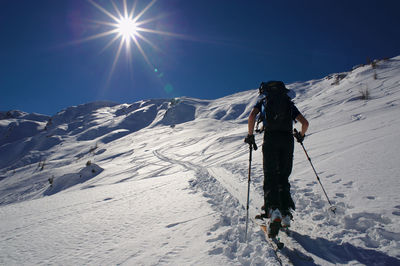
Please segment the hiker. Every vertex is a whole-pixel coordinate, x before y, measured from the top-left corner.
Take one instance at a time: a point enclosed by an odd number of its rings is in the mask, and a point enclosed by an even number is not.
[[[261,111],[260,118],[263,122],[264,140],[262,147],[263,157],[264,185],[263,184],[264,193],[264,204],[263,208],[265,212],[257,218],[270,218],[270,223],[277,223],[283,227],[289,227],[292,216],[290,209],[295,210],[295,206],[290,193],[290,184],[288,180],[292,170],[294,145],[294,140],[293,136],[301,143],[309,126],[308,122],[293,103],[287,94],[289,91],[282,81],[270,81],[268,82],[262,82],[259,88],[259,93],[265,97],[257,102],[250,113],[248,121],[248,134],[244,142],[251,144],[256,143],[253,134],[257,116]],[[293,135],[293,121],[297,121],[301,123],[301,131]]]

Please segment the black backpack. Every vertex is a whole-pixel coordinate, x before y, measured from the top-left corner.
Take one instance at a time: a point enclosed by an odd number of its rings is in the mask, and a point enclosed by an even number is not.
[[[267,82],[262,82],[259,88],[260,94],[266,95],[262,103],[260,118],[259,119],[263,121],[263,126],[265,131],[272,131],[287,132],[291,133],[293,128],[292,113],[292,103],[290,98],[287,94],[289,91],[285,86],[283,82],[279,81],[271,81]]]

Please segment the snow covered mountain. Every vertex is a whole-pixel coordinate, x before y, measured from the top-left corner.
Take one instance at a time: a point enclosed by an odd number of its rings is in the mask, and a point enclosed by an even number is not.
[[[258,91],[247,91],[214,100],[202,100],[184,97],[173,99],[145,100],[131,104],[96,102],[68,108],[51,117],[17,111],[0,112],[0,265],[40,264],[100,264],[151,265],[160,264],[233,265],[320,264],[363,264],[400,265],[400,167],[399,163],[400,101],[400,57],[377,61],[372,64],[355,67],[352,71],[333,75],[317,80],[287,84],[296,94],[295,103],[310,123],[309,133],[304,143],[332,202],[338,209],[336,216],[328,211],[329,205],[300,146],[296,144],[294,166],[290,180],[297,210],[294,214],[293,235],[281,255],[287,260],[279,261],[257,226],[251,224],[248,243],[245,243],[245,213],[249,149],[243,142],[247,129],[247,116],[257,100]],[[262,154],[253,151],[250,214],[253,218],[262,204]],[[261,146],[263,136],[257,135],[257,143]],[[299,254],[312,259],[304,261]]]

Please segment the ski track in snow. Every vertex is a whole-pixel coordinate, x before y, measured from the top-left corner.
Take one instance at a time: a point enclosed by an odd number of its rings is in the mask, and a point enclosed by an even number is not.
[[[245,228],[244,230],[245,219],[242,217],[243,207],[234,195],[237,193],[230,193],[220,182],[222,175],[216,178],[205,168],[186,161],[173,159],[162,154],[158,151],[153,153],[161,160],[175,164],[181,165],[187,169],[195,171],[196,178],[189,181],[192,188],[201,192],[203,196],[207,198],[213,209],[221,215],[219,222],[215,224],[211,231],[214,231],[221,228],[226,228],[214,238],[207,241],[213,244],[214,248],[208,252],[210,255],[223,254],[233,261],[237,261],[242,265],[266,265],[274,261],[275,256],[272,251],[265,247],[265,243],[261,240],[263,236],[256,227],[255,230],[250,230],[249,234],[252,234],[256,241],[252,241],[248,243],[245,242]]]
[[[68,108],[51,117],[17,111],[0,114],[0,264],[51,264],[74,265],[78,264],[209,265],[275,265],[279,262],[258,226],[250,223],[247,244],[245,238],[248,161],[248,147],[242,142],[246,132],[248,115],[256,100],[257,92],[247,91],[211,101],[187,98],[141,101],[130,105],[101,102]],[[328,211],[329,205],[300,145],[295,144],[294,166],[290,181],[297,210],[294,214],[291,237],[281,236],[287,247],[277,254],[296,265],[400,265],[400,212],[398,151],[400,147],[398,136],[400,121],[400,56],[386,61],[379,61],[375,70],[368,66],[361,66],[349,72],[331,75],[323,79],[287,85],[297,93],[295,102],[311,125],[304,144],[332,202],[338,209],[335,215]],[[250,196],[250,218],[259,213],[263,201],[261,151],[253,151]],[[360,91],[369,90],[370,100],[361,100]],[[48,178],[54,178],[53,187],[49,187]],[[262,135],[255,138],[261,147]],[[313,259],[304,260],[301,256]]]

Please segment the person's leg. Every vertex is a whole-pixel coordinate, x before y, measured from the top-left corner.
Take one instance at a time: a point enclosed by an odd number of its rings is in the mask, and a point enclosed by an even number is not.
[[[264,139],[263,150],[263,159],[264,181],[264,187],[263,185],[264,193],[264,200],[265,204],[264,206],[267,214],[270,208],[278,208],[280,204],[278,187],[279,183],[279,179],[278,166],[279,168],[278,159],[278,151],[271,135],[266,135]]]
[[[289,177],[292,171],[293,161],[293,156],[294,144],[293,137],[291,136],[282,135],[280,139],[280,146],[281,148],[279,154],[279,192],[281,201],[280,204],[280,208],[283,213],[289,210],[289,208],[295,209],[294,203],[291,197],[290,188]]]

